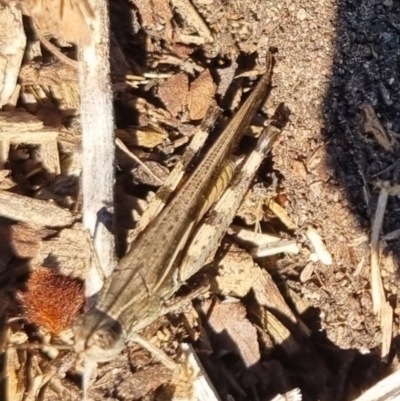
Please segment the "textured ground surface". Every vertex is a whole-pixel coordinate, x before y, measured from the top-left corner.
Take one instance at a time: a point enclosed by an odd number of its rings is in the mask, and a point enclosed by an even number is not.
[[[180,98],[195,96],[179,90],[187,91],[187,78],[192,79],[202,69],[209,69],[215,83],[224,68],[238,61],[240,73],[252,70],[255,76],[268,48],[273,50],[275,61],[271,94],[263,109],[269,116],[282,101],[290,111],[290,119],[273,149],[271,158],[261,169],[254,192],[255,197],[271,193],[271,182],[275,183],[273,197],[285,210],[297,229],[287,229],[267,208],[242,210],[241,215],[258,215],[262,230],[296,240],[301,252],[296,256],[283,255],[258,261],[271,275],[288,303],[312,332],[308,340],[297,338],[298,350],[290,340],[277,346],[277,335],[264,333],[251,317],[256,314],[249,296],[236,306],[197,305],[186,313],[184,323],[174,315],[169,321],[164,317],[146,332],[148,338],[172,355],[181,340],[193,342],[222,399],[227,401],[228,395],[237,400],[269,400],[274,395],[300,386],[304,400],[350,400],[381,377],[387,367],[379,358],[382,336],[378,320],[373,313],[370,286],[370,253],[371,229],[381,185],[394,186],[399,183],[400,172],[398,140],[400,136],[400,5],[390,0],[315,0],[283,1],[264,0],[227,2],[218,0],[192,2],[214,35],[213,44],[183,45],[189,35],[205,37],[208,33],[196,31],[179,10],[178,1],[172,9],[167,1],[132,1],[115,0],[110,3],[113,34],[133,73],[139,75],[149,72],[173,74],[184,71],[170,87],[162,89],[161,78],[137,89],[115,90],[116,124],[122,131],[132,124],[151,126],[153,115],[137,105],[133,112],[128,103],[137,96],[158,107],[158,119],[166,117],[159,110],[167,108],[175,124],[166,124],[155,133],[175,141],[191,131],[202,117],[203,101],[214,95],[215,89],[209,76],[199,83],[201,93],[195,106],[186,111]],[[165,398],[165,384],[171,380],[171,373],[140,350],[129,349],[114,362],[99,367],[99,374],[88,395],[93,399],[124,400]],[[394,310],[393,337],[389,365],[397,364],[399,323],[398,288],[399,238],[395,235],[382,242],[381,266],[386,298]],[[234,342],[239,350],[245,348],[247,338],[261,346],[248,352],[259,362],[254,366],[243,365],[234,344],[228,344],[220,332],[206,335],[208,328],[203,315],[208,307],[215,309],[213,329],[222,323],[241,334]],[[381,236],[400,228],[400,202],[398,196],[389,196]],[[329,265],[315,261],[312,248],[306,234],[311,227],[319,233],[334,262]],[[46,399],[55,399],[57,393],[79,398],[77,386],[67,389],[69,380],[55,378]],[[119,174],[119,184],[128,193],[147,194],[148,186]],[[139,156],[161,166],[171,151],[161,147],[155,151],[138,152]],[[115,84],[125,72],[124,65],[112,51],[112,62]],[[54,107],[44,102],[36,109],[21,100],[21,104],[29,111],[48,116]],[[66,103],[63,113],[47,123],[69,124],[74,130]],[[9,158],[14,179],[24,169],[18,164],[22,158],[14,148],[14,161]],[[41,186],[28,177],[27,192],[31,195]],[[236,265],[253,262],[247,253]],[[19,354],[21,366],[27,366],[25,356]],[[168,170],[163,165],[158,174],[166,174]],[[40,357],[42,375],[47,372]],[[76,108],[76,101],[71,94],[69,99]],[[120,169],[124,170],[124,162],[119,161]],[[58,98],[53,88],[53,101]]]

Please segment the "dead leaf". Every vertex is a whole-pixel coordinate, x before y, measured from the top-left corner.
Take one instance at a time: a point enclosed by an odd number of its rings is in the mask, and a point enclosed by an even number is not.
[[[188,100],[188,79],[187,75],[183,73],[179,73],[171,77],[162,85],[160,87],[158,91],[158,95],[171,115],[175,117],[184,110]]]
[[[362,108],[362,112],[364,117],[363,130],[366,133],[371,133],[379,144],[381,146],[386,150],[392,153],[394,152],[393,147],[383,126],[379,120],[373,108],[370,104],[364,104]]]
[[[206,70],[199,75],[199,77],[190,85],[189,102],[189,111],[191,120],[198,120],[203,119],[213,99],[216,90],[216,86],[213,81],[209,70]]]

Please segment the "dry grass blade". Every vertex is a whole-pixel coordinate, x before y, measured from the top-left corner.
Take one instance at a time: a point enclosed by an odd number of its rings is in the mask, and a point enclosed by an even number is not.
[[[379,242],[384,216],[389,195],[388,189],[382,186],[380,193],[373,223],[371,237],[371,284],[374,313],[380,315],[382,309],[386,303],[380,270],[380,255]]]

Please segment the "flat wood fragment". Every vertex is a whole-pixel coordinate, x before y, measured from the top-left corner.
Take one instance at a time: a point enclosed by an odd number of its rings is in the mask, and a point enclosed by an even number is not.
[[[19,258],[33,258],[37,255],[41,241],[44,236],[52,234],[54,230],[38,229],[26,224],[21,223],[17,224],[0,224],[0,238],[8,238],[9,236],[10,241],[5,241],[0,244],[0,253],[2,257],[9,253]]]
[[[205,115],[214,98],[217,87],[213,80],[209,69],[205,69],[190,85],[190,90],[188,96],[188,106],[191,120],[198,120],[204,118]]]
[[[51,97],[57,102],[58,109],[60,113],[63,117],[73,116],[77,115],[79,110],[80,100],[79,88],[77,83],[63,82],[62,81],[57,85],[52,85],[48,87],[51,93]]]
[[[211,279],[211,287],[213,293],[226,297],[244,298],[250,291],[253,288],[255,280],[257,280],[257,276],[255,273],[256,267],[254,262],[247,252],[240,248],[235,244],[229,242],[224,246],[223,257],[214,263],[218,274]]]
[[[261,356],[259,347],[256,327],[248,320],[246,308],[241,302],[220,302],[212,303],[208,309],[207,318],[207,326],[216,334],[221,337],[221,342],[225,344],[225,349],[238,355],[244,366],[248,369],[260,363]]]
[[[118,138],[125,143],[126,146],[130,147],[137,146],[146,148],[151,149],[157,146],[162,144],[168,137],[167,133],[157,130],[145,127],[146,128],[141,128],[131,127],[133,128],[121,129],[117,129],[115,133]]]
[[[69,210],[63,209],[53,203],[32,198],[9,192],[0,190],[0,216],[16,221],[48,227],[64,227],[72,224],[76,219]]]
[[[21,130],[39,130],[43,127],[43,123],[34,116],[24,110],[19,110],[15,111],[2,111],[0,114],[0,125],[4,131],[8,130],[12,130],[16,131]]]
[[[37,155],[42,165],[46,171],[55,175],[59,175],[61,171],[59,155],[58,148],[56,140],[40,144],[37,150]]]
[[[301,346],[295,339],[291,334],[291,333],[280,320],[277,319],[272,313],[265,309],[264,313],[263,326],[266,331],[270,334],[276,344],[279,344],[285,351],[289,356],[297,354],[301,351]]]
[[[32,260],[32,265],[49,267],[57,270],[57,272],[66,276],[70,276],[84,280],[88,273],[92,255],[88,251],[90,238],[87,232],[86,233],[78,222],[71,228],[64,228],[59,234],[45,241],[41,241],[38,245],[38,250]]]
[[[44,126],[42,122],[34,116],[25,111],[21,111],[4,111],[0,112],[0,125],[1,131],[0,136],[0,140],[16,144],[39,144],[51,142],[55,142],[60,130]]]
[[[160,86],[158,90],[158,96],[173,117],[177,117],[179,113],[185,112],[188,104],[189,84],[188,74],[181,72],[171,76],[164,82]]]
[[[253,285],[253,288],[255,296],[259,305],[265,307],[266,309],[279,311],[280,314],[294,324],[297,325],[302,334],[308,337],[311,333],[310,329],[300,320],[295,316],[283,297],[274,281],[269,273],[256,265],[256,269],[254,271],[256,278]]]
[[[60,60],[56,59],[50,64],[46,64],[33,60],[28,63],[23,65],[19,73],[19,80],[24,85],[42,85],[46,86],[59,85],[62,83],[78,83],[78,73],[77,69],[67,64],[63,63]]]

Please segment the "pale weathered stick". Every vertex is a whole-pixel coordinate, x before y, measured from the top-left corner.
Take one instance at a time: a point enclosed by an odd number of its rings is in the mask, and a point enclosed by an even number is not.
[[[239,226],[231,225],[228,233],[240,244],[245,248],[250,250],[250,254],[255,258],[260,258],[269,256],[284,252],[292,254],[298,254],[299,250],[295,240],[284,239],[270,234],[262,233],[256,233],[253,231],[248,230]]]
[[[171,401],[182,401],[185,399],[190,399],[206,401],[222,401],[218,394],[206,371],[202,365],[193,347],[189,344],[184,343],[180,345],[181,357],[181,371],[187,373],[181,377],[177,377],[176,384],[173,378],[172,384],[176,386],[177,390],[172,397]]]
[[[395,400],[399,399],[400,395],[400,370],[396,371],[380,381],[362,394],[362,395],[355,399],[354,401],[380,401]]]
[[[114,234],[114,192],[115,178],[114,169],[115,161],[113,105],[110,78],[109,43],[109,25],[108,2],[104,1],[90,1],[96,18],[92,22],[92,40],[90,45],[80,47],[79,77],[81,94],[81,115],[82,137],[83,170],[82,174],[83,220],[84,225],[94,238],[94,244],[104,275],[109,276],[116,265]],[[86,282],[86,295],[90,296],[99,291],[102,285],[102,278],[94,265]]]
[[[381,357],[385,360],[387,360],[391,346],[393,321],[393,310],[391,306],[386,300],[382,280],[380,269],[380,255],[381,251],[380,246],[380,236],[381,232],[388,199],[390,193],[390,189],[387,184],[383,183],[379,196],[377,207],[373,223],[371,237],[371,288],[374,313],[378,315],[380,319],[380,325],[382,332]]]

